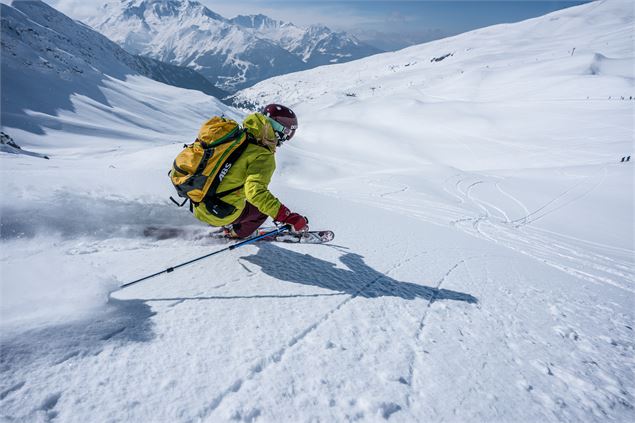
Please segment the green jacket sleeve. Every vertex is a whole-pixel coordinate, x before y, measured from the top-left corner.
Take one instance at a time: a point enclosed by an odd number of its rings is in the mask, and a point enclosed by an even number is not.
[[[273,218],[275,218],[282,203],[269,191],[268,186],[276,166],[275,159],[273,154],[265,153],[267,154],[259,154],[252,162],[248,164],[247,173],[244,188],[247,201],[257,207],[263,213]]]

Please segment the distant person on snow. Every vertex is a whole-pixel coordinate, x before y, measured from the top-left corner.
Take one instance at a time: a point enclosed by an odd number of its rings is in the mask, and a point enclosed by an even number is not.
[[[235,211],[224,218],[220,218],[209,212],[203,203],[194,206],[193,213],[198,219],[213,226],[224,227],[226,236],[233,238],[245,238],[253,234],[265,221],[268,217],[272,217],[275,221],[291,225],[294,231],[298,232],[308,230],[308,218],[292,212],[285,206],[269,191],[268,186],[276,167],[274,154],[277,148],[293,137],[298,126],[297,118],[294,112],[287,107],[277,104],[269,104],[260,111],[245,117],[243,125],[250,143],[219,183],[217,193],[229,192],[221,197],[222,201],[234,207]],[[243,189],[233,189],[240,186]]]

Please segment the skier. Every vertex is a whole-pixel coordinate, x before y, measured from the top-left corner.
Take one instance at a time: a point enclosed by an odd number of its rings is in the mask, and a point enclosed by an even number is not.
[[[285,206],[269,191],[268,186],[275,169],[275,153],[277,148],[293,137],[298,126],[297,116],[290,108],[278,104],[269,104],[259,111],[244,118],[243,125],[249,139],[249,145],[223,177],[217,191],[221,194],[222,201],[234,207],[235,211],[222,219],[209,212],[203,202],[194,206],[193,213],[198,219],[213,226],[224,227],[225,236],[232,238],[245,238],[251,236],[264,223],[268,216],[279,222],[291,225],[295,232],[308,231],[308,219],[300,214],[292,212]]]

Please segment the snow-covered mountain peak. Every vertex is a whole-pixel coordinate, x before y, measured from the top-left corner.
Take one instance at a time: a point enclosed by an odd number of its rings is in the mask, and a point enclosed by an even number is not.
[[[147,14],[152,14],[159,18],[171,16],[176,16],[180,14],[181,2],[172,0],[135,0],[131,1],[124,1],[123,3],[126,7],[123,13],[130,12],[142,18]]]
[[[230,18],[230,22],[239,25],[243,27],[248,28],[259,30],[274,30],[286,25],[294,25],[283,21],[273,19],[265,15],[261,14],[257,14],[255,15],[239,15],[231,19]]]
[[[149,17],[154,17],[159,19],[170,18],[177,18],[185,16],[195,17],[201,15],[214,20],[225,21],[223,17],[213,12],[199,2],[191,0],[122,0],[118,3],[108,3],[104,5],[104,10],[116,8],[121,9],[122,14],[129,17],[135,16],[140,19],[146,19]]]
[[[89,18],[87,21],[94,26],[98,22],[102,24],[107,21],[112,25],[118,25],[122,22],[141,22],[145,29],[154,29],[158,26],[172,24],[176,21],[181,23],[198,21],[210,24],[219,24],[226,23],[226,19],[209,9],[199,2],[191,0],[121,0],[103,4],[101,14],[97,17]]]
[[[318,24],[313,24],[307,27],[308,33],[313,34],[320,34],[333,32],[325,25],[320,23],[316,23]]]

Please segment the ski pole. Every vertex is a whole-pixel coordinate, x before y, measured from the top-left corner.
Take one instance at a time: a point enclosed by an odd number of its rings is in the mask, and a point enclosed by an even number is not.
[[[254,242],[264,238],[278,234],[288,230],[292,227],[287,224],[269,232],[255,236],[225,248],[199,257],[166,269],[162,271],[158,272],[124,284],[118,288],[121,289],[151,278],[155,277],[164,273],[170,273],[179,268],[223,252],[233,250],[240,247]]]

